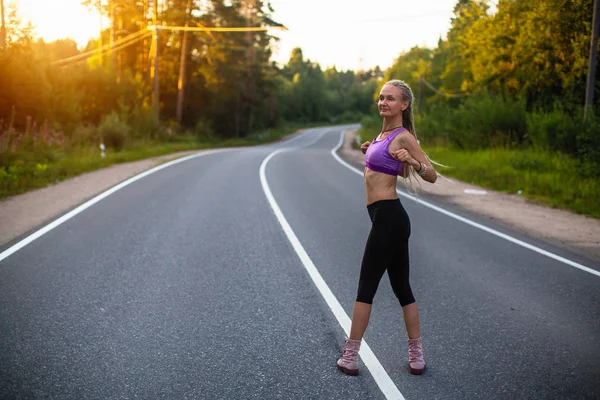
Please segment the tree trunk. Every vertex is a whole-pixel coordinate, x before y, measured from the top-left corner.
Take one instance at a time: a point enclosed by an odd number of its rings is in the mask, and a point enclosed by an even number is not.
[[[6,34],[5,21],[4,0],[0,0],[0,15],[1,19],[0,24],[1,22],[0,31],[0,52],[4,51],[6,44]]]
[[[181,49],[180,65],[178,83],[178,94],[176,112],[176,120],[181,126],[183,117],[183,111],[185,96],[186,74],[187,76],[186,70],[188,47],[188,38],[189,32],[184,30]],[[188,26],[191,16],[192,0],[188,0],[188,3],[186,7],[185,26]]]

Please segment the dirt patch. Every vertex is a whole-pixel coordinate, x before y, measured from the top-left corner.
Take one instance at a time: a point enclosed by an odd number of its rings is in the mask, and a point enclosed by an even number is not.
[[[435,185],[425,184],[423,196],[433,196],[439,201],[447,203],[475,214],[489,218],[513,229],[543,240],[566,248],[600,262],[600,220],[578,214],[565,210],[552,208],[534,203],[516,194],[508,194],[487,189],[452,179],[452,183],[443,179],[438,179]],[[339,154],[349,160],[359,163],[364,164],[364,155],[360,151],[353,148],[352,143],[356,140],[355,131],[348,131],[345,135],[345,139]]]

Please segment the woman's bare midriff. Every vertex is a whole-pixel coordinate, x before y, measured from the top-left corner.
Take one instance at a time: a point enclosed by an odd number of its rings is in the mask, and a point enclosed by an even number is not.
[[[377,201],[394,199],[398,198],[396,191],[397,178],[394,176],[381,173],[372,170],[366,167],[364,170],[364,179],[366,187],[366,204],[368,205]]]

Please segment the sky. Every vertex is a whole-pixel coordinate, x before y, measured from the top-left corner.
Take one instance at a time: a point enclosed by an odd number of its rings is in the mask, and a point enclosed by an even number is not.
[[[416,46],[436,47],[438,39],[445,36],[450,26],[452,11],[457,0],[272,0],[274,20],[285,25],[289,31],[272,31],[275,35],[280,37],[273,59],[281,63],[286,63],[293,48],[301,47],[305,58],[318,63],[324,68],[336,66],[338,70],[351,70],[368,69],[377,66],[383,69],[391,66],[400,53]],[[36,34],[49,42],[60,38],[71,37],[82,47],[90,37],[95,37],[100,29],[101,20],[97,13],[91,12],[81,5],[79,0],[4,0],[5,4],[16,3],[21,17],[32,22],[36,27]],[[109,23],[104,19],[104,27]]]

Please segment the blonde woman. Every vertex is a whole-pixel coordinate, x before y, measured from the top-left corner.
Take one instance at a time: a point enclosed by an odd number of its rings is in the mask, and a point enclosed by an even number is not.
[[[414,123],[412,90],[404,81],[392,80],[384,84],[380,92],[378,103],[378,110],[383,119],[382,131],[372,142],[366,142],[361,145],[361,149],[365,156],[364,180],[366,188],[366,202],[372,225],[363,256],[356,299],[353,311],[350,335],[345,344],[343,353],[336,366],[346,374],[354,375],[358,373],[358,354],[363,336],[369,321],[374,297],[383,274],[387,270],[392,288],[402,307],[408,339],[409,355],[409,369],[412,374],[422,374],[425,369],[417,306],[409,282],[409,263],[408,244],[411,228],[409,218],[398,197],[396,190],[397,175],[411,181],[419,176],[425,181],[433,183],[437,180],[437,173],[421,149],[417,139]]]

